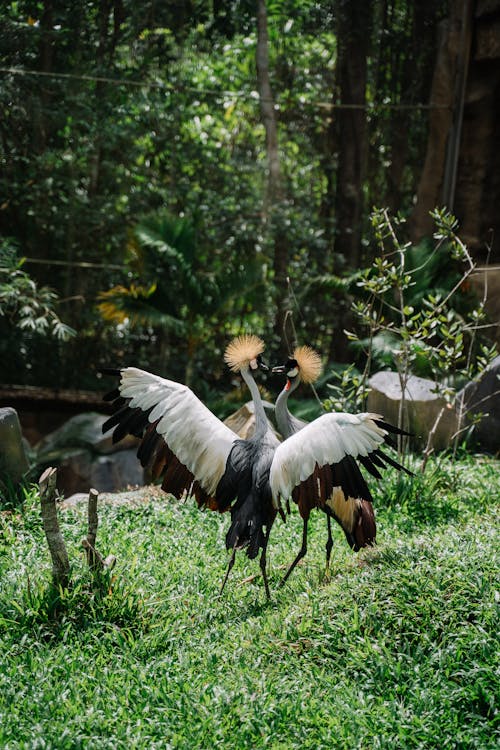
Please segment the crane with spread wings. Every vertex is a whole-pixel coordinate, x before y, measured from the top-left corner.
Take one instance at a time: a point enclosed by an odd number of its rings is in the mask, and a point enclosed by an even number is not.
[[[245,335],[233,340],[226,349],[224,359],[232,371],[241,374],[253,397],[255,416],[255,431],[251,438],[242,440],[210,411],[187,386],[134,367],[101,371],[119,378],[118,386],[104,397],[114,405],[114,414],[103,424],[103,432],[113,429],[113,441],[117,442],[130,433],[141,439],[137,454],[143,467],[147,467],[155,480],[161,479],[162,489],[180,499],[185,493],[194,495],[199,507],[230,513],[231,523],[226,536],[226,548],[232,552],[221,593],[234,562],[236,551],[245,548],[249,559],[256,558],[261,549],[260,563],[266,594],[270,596],[266,567],[266,552],[270,533],[277,511],[272,501],[269,481],[270,467],[278,441],[268,424],[259,390],[254,375],[260,369],[268,369],[262,359],[264,344],[257,336]]]

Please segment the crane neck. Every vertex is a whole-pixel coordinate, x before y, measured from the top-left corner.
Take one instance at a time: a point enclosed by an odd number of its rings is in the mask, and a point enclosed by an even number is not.
[[[275,416],[279,432],[286,439],[295,431],[293,427],[291,418],[292,416],[288,408],[288,399],[291,393],[292,393],[296,390],[300,383],[300,379],[295,377],[292,381],[288,379],[285,386],[280,393],[275,403]]]
[[[249,368],[247,367],[241,369],[241,375],[249,389],[253,400],[255,417],[255,431],[252,439],[261,439],[266,433],[268,428],[267,419],[261,396],[255,380]]]

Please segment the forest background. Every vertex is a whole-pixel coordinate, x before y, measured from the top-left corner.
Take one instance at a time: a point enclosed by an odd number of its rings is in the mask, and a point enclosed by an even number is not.
[[[292,311],[297,342],[315,345],[330,363],[359,358],[344,332],[356,325],[351,310],[362,268],[369,267],[379,248],[370,217],[374,207],[387,209],[403,237],[424,253],[432,244],[432,209],[444,205],[458,217],[461,234],[479,264],[500,259],[499,205],[500,2],[489,1],[331,0],[133,2],[129,0],[6,2],[0,14],[0,219],[3,308],[0,323],[1,380],[5,383],[85,389],[99,389],[98,366],[134,364],[195,385],[205,397],[225,376],[221,355],[229,338],[245,329],[262,335],[271,350],[287,348],[282,333],[288,309]],[[423,282],[431,288],[461,273],[444,250]]]

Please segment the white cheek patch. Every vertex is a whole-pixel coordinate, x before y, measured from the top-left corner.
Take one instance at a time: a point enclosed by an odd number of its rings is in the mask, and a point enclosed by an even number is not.
[[[298,374],[298,368],[296,367],[287,372],[287,376],[291,378],[294,377],[296,377]]]
[[[259,369],[258,368],[258,364],[257,359],[253,358],[249,363],[250,368],[253,370]]]

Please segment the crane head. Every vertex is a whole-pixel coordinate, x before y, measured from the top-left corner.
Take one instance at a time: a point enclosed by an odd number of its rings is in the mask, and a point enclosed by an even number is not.
[[[314,383],[321,373],[322,368],[320,356],[315,350],[308,346],[301,346],[296,348],[291,356],[289,356],[285,364],[280,366],[273,367],[271,372],[286,374],[287,378],[292,382],[298,377],[302,383]]]
[[[245,334],[232,340],[225,350],[224,359],[231,371],[237,373],[244,369],[249,369],[255,371],[259,369],[267,371],[269,368],[264,362],[262,358],[262,353],[265,347],[264,343],[258,336]]]

